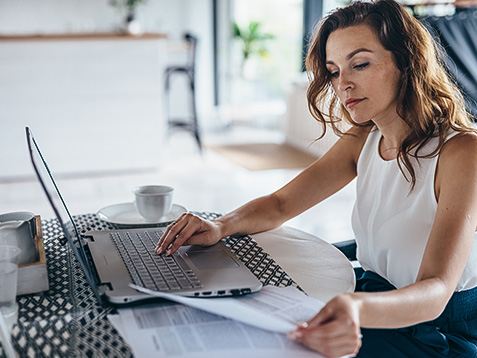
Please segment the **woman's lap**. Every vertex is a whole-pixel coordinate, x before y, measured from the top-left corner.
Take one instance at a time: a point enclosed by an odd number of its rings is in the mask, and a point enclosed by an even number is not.
[[[462,345],[458,346],[453,342],[449,342],[448,350],[443,347],[438,348],[421,342],[413,336],[405,332],[395,329],[361,329],[363,336],[361,349],[356,357],[361,358],[430,358],[442,357],[451,358],[459,358],[463,357],[470,358],[477,358],[477,348],[470,343],[466,346]]]
[[[362,329],[363,339],[361,348],[357,357],[362,358],[382,358],[414,357],[425,358],[438,357],[455,358],[460,357],[477,358],[477,308],[475,302],[477,294],[477,288],[464,292],[456,293],[451,299],[446,309],[440,317],[433,321],[419,324],[409,327],[397,329]],[[374,292],[385,291],[396,289],[380,275],[367,271],[363,275],[358,271],[356,291]]]

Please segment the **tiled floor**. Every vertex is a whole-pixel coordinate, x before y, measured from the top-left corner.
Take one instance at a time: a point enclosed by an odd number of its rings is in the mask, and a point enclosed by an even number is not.
[[[190,135],[184,133],[172,134],[166,149],[166,159],[159,169],[140,172],[129,172],[105,175],[98,175],[58,179],[58,184],[70,209],[73,214],[95,212],[105,206],[116,203],[129,202],[133,199],[131,188],[144,184],[166,184],[175,187],[175,202],[192,211],[208,211],[225,213],[258,196],[267,194],[283,185],[298,174],[298,170],[282,170],[250,171],[238,166],[221,155],[207,148],[200,155]],[[354,182],[337,194],[285,224],[309,232],[330,242],[345,240],[352,237],[350,222],[351,211],[354,200]],[[38,183],[34,181],[8,182],[0,181],[0,213],[21,210],[33,211],[45,218],[53,217]],[[237,127],[225,130],[203,133],[206,144],[225,142],[223,143],[250,141],[280,141],[284,139],[279,132],[248,127]]]

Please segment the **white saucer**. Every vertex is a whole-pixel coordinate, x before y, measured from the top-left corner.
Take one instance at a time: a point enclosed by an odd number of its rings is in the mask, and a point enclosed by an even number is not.
[[[133,202],[123,203],[111,205],[100,209],[97,213],[99,217],[103,220],[113,224],[126,225],[147,225],[160,224],[174,221],[174,220],[187,211],[185,207],[174,204],[170,212],[158,220],[153,222],[145,220],[137,211]]]

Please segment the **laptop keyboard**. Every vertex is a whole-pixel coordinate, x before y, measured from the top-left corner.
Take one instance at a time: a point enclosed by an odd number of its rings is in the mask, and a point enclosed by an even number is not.
[[[194,273],[180,255],[176,254],[170,256],[158,255],[153,251],[160,236],[161,232],[151,231],[143,231],[141,232],[113,232],[111,235],[129,272],[134,284],[153,290],[162,291],[196,288],[201,288],[202,285]]]

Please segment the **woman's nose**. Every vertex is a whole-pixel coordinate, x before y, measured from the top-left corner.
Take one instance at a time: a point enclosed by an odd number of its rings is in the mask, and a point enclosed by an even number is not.
[[[338,89],[339,87],[340,91],[345,91],[354,88],[354,84],[348,74],[344,72],[342,72],[341,74],[340,72],[339,78]]]

